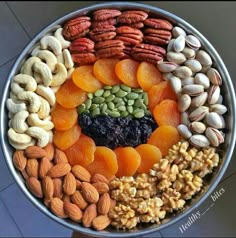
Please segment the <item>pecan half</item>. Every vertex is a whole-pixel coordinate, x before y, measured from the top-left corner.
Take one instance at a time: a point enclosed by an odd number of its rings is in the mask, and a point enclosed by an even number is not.
[[[71,44],[69,48],[72,53],[76,53],[76,52],[80,53],[85,52],[92,52],[94,49],[94,45],[95,45],[93,41],[88,38],[79,38],[75,40],[71,43]]]
[[[155,45],[141,43],[133,47],[131,51],[131,54],[134,59],[140,61],[145,61],[155,64],[159,61],[163,60],[164,55],[166,51],[165,50],[165,49],[159,46],[155,46]]]
[[[125,47],[123,42],[119,40],[107,40],[105,41],[101,41],[95,44],[96,54],[97,57],[100,58],[121,57],[125,56],[124,55],[123,50]]]
[[[89,32],[89,35],[92,40],[96,41],[100,41],[112,39],[116,36],[116,31],[115,33],[116,28],[114,26],[110,25],[105,25],[107,26],[104,26],[100,28],[95,28]]]
[[[95,11],[93,14],[93,19],[97,21],[101,21],[106,20],[110,18],[114,18],[121,15],[121,11],[120,11],[116,9],[102,9]]]
[[[66,22],[66,24],[64,25],[62,33],[65,38],[65,39],[70,41],[83,36],[87,34],[88,30],[88,29],[91,25],[90,17],[85,16],[81,16],[70,20],[71,21]]]
[[[94,53],[86,52],[88,53],[74,53],[72,54],[72,58],[74,62],[74,63],[78,63],[80,65],[90,64],[94,63],[97,59]]]
[[[92,21],[92,23],[91,27],[94,28],[99,28],[109,25],[115,25],[116,23],[116,19],[114,18],[110,18],[106,20],[96,21]]]
[[[144,22],[144,24],[150,27],[157,29],[172,30],[173,26],[169,21],[163,19],[151,18],[147,18]]]
[[[152,28],[148,28],[144,30],[144,41],[153,44],[158,44],[163,45],[168,44],[172,36],[171,32],[168,30],[156,29]]]
[[[121,40],[123,41],[125,45],[134,45],[139,43],[142,42],[143,38],[143,32],[138,29],[133,28],[128,26],[121,26],[116,29],[117,35],[116,39]]]
[[[133,23],[129,25],[130,27],[137,28],[139,29],[144,27],[144,23],[142,22],[135,22],[137,23]]]
[[[129,11],[125,11],[119,16],[118,16],[117,20],[119,23],[126,24],[130,24],[145,21],[143,20],[147,19],[148,15],[146,12],[137,10],[127,10]]]

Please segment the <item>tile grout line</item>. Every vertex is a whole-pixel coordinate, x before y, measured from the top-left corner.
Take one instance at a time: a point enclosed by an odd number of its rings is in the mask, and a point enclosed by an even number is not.
[[[14,16],[18,22],[21,26],[25,33],[26,33],[30,40],[32,39],[30,35],[27,31],[24,26],[19,19],[13,10],[10,6],[6,0],[5,2],[7,6]]]
[[[1,188],[0,193],[4,191],[8,188],[14,184],[16,183],[14,182],[11,183],[2,189]]]
[[[10,212],[7,206],[2,198],[0,196],[0,199],[7,211],[13,222],[15,223],[16,227],[21,235],[21,237],[25,237],[24,236],[22,232],[14,218]],[[15,183],[13,183],[7,187],[8,188],[9,187],[13,185]],[[4,189],[2,191],[6,189],[6,188]]]
[[[14,56],[5,62],[1,64],[0,63],[0,68],[4,66],[10,62],[11,61],[15,59],[16,59],[19,54],[18,54]]]

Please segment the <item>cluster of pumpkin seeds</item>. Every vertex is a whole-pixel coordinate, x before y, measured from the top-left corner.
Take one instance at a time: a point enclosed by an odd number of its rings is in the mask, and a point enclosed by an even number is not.
[[[93,116],[102,115],[108,115],[114,117],[124,117],[131,116],[135,118],[141,118],[145,116],[151,114],[148,108],[148,97],[147,93],[140,88],[132,88],[124,84],[112,86],[106,86],[102,89],[97,90],[95,93],[87,93],[88,98],[83,104],[79,105],[78,110],[79,114],[82,113],[89,113]]]

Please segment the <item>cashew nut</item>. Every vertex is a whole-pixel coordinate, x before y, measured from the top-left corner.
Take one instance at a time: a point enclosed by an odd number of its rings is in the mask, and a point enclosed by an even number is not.
[[[50,129],[50,131],[47,131],[47,132],[49,136],[49,143],[52,143],[53,141],[53,133]]]
[[[46,87],[43,85],[38,85],[36,91],[37,95],[38,94],[47,100],[51,106],[54,106],[56,101],[56,98],[54,93],[50,87]]]
[[[41,128],[36,126],[32,126],[34,127],[29,127],[27,131],[26,132],[29,136],[33,136],[32,137],[37,139],[37,146],[41,147],[45,147],[49,142],[49,136],[48,132]]]
[[[48,65],[42,62],[36,62],[33,66],[33,70],[37,73],[35,77],[37,77],[39,74],[41,79],[42,79],[43,83],[45,86],[49,86],[51,84],[52,80],[52,74],[50,69]]]
[[[22,103],[22,101],[18,99],[17,95],[11,91],[10,92],[10,97],[13,101],[15,103],[19,103],[17,104]],[[12,85],[11,86],[12,88]]]
[[[39,109],[41,105],[41,102],[38,95],[36,93],[28,91],[23,91],[25,92],[22,92],[18,94],[18,98],[21,100],[24,100],[28,102],[29,104],[29,112],[38,112]]]
[[[37,126],[47,131],[53,129],[54,125],[51,121],[47,120],[41,120],[38,115],[39,114],[33,113],[31,113],[28,117],[28,119],[27,120],[30,126]]]
[[[26,60],[22,67],[21,68],[21,73],[24,74],[30,75],[32,76],[34,75],[33,71],[33,67],[34,63],[39,62],[41,62],[40,58],[39,58],[35,56],[37,55],[33,56]]]
[[[10,87],[11,85],[11,92],[16,95],[20,94],[19,93],[24,91],[25,90],[21,87],[20,86],[18,83],[12,82],[11,83]]]
[[[63,49],[68,48],[70,46],[71,42],[64,39],[62,32],[63,28],[59,28],[55,31],[54,35],[59,41],[60,42]]]
[[[41,49],[40,43],[36,43],[38,44],[35,44],[34,48],[32,50],[31,54],[32,56],[36,56]]]
[[[26,110],[26,104],[24,103],[15,103],[12,98],[8,98],[6,102],[6,104],[8,111],[12,113],[13,114],[14,114],[20,111]]]
[[[17,133],[13,128],[9,128],[8,132],[8,136],[11,141],[12,142],[18,144],[26,144],[30,142],[31,140],[31,136],[30,136],[26,134],[21,133]]]
[[[64,57],[62,52],[61,54],[57,55],[57,62],[60,63],[64,64],[65,62],[64,61]]]
[[[37,87],[37,84],[35,80],[32,76],[25,74],[19,74],[15,76],[14,75],[13,81],[19,85],[25,86],[22,88],[27,91],[35,91]]]
[[[37,113],[40,119],[45,119],[49,116],[50,112],[50,106],[47,100],[46,101],[43,97],[39,96],[41,103],[41,105],[38,112]]]
[[[14,130],[15,132],[20,133],[24,133],[28,128],[27,122],[26,124],[25,122],[26,120],[29,115],[29,112],[27,111],[19,111],[21,112],[17,112],[13,117],[11,121],[11,126]]]
[[[13,118],[14,114],[12,112],[8,112],[8,118],[11,119]],[[9,127],[11,127],[10,125]]]
[[[72,57],[68,49],[64,49],[63,51],[63,55],[66,68],[68,69],[73,68],[74,64]]]
[[[61,63],[57,63],[55,71],[55,75],[54,73],[52,80],[50,84],[50,86],[54,87],[62,85],[65,81],[67,77],[67,70],[65,66]]]
[[[59,40],[53,36],[52,36],[46,35],[48,36],[44,36],[40,41],[41,47],[41,49],[48,49],[52,50],[55,55],[59,55],[61,53],[62,49],[62,48],[61,44]]]
[[[8,127],[11,128],[12,128],[12,119],[11,118],[8,122]],[[10,117],[12,118],[14,116]]]
[[[36,142],[34,138],[33,140],[31,137],[31,141],[28,143],[20,144],[13,142],[9,137],[9,142],[13,148],[15,148],[17,150],[25,150],[27,147],[35,145]]]
[[[52,72],[54,70],[57,63],[57,59],[55,55],[50,51],[46,50],[42,50],[38,52],[37,57],[38,57],[42,60],[46,62],[46,63]]]
[[[70,68],[69,70],[68,68],[67,75],[67,80],[70,79],[74,70],[74,68]]]

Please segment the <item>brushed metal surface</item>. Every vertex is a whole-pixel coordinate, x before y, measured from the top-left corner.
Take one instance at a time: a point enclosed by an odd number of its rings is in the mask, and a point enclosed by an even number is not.
[[[46,27],[25,47],[16,61],[9,74],[7,83],[2,96],[1,113],[1,143],[8,166],[15,180],[28,199],[38,208],[47,215],[56,221],[72,229],[89,235],[107,237],[130,237],[143,235],[154,232],[167,227],[173,224],[187,215],[204,201],[214,189],[217,185],[222,177],[230,161],[234,147],[236,135],[235,123],[236,119],[235,102],[235,95],[231,79],[225,66],[222,60],[214,48],[202,34],[192,26],[182,19],[168,12],[158,8],[143,4],[122,2],[114,2],[108,3],[98,4],[83,8],[64,16],[55,21]],[[34,44],[45,34],[51,30],[52,30],[55,25],[62,24],[71,18],[102,8],[112,8],[110,7],[122,9],[142,9],[147,11],[156,16],[165,18],[185,29],[189,33],[191,33],[199,37],[203,46],[210,54],[214,62],[214,66],[219,70],[224,82],[222,88],[224,95],[224,102],[228,108],[228,112],[226,117],[228,133],[227,133],[223,151],[221,164],[210,178],[206,187],[186,206],[184,210],[176,214],[174,217],[168,218],[160,225],[151,225],[139,227],[135,230],[131,231],[124,231],[118,232],[110,229],[110,230],[98,232],[90,229],[85,228],[77,224],[64,219],[61,219],[55,216],[46,208],[42,202],[31,194],[25,186],[24,181],[19,173],[15,169],[12,163],[12,153],[13,151],[7,140],[7,132],[8,124],[7,111],[5,105],[6,99],[9,97],[10,81],[15,74],[17,74],[22,64],[27,57]]]

